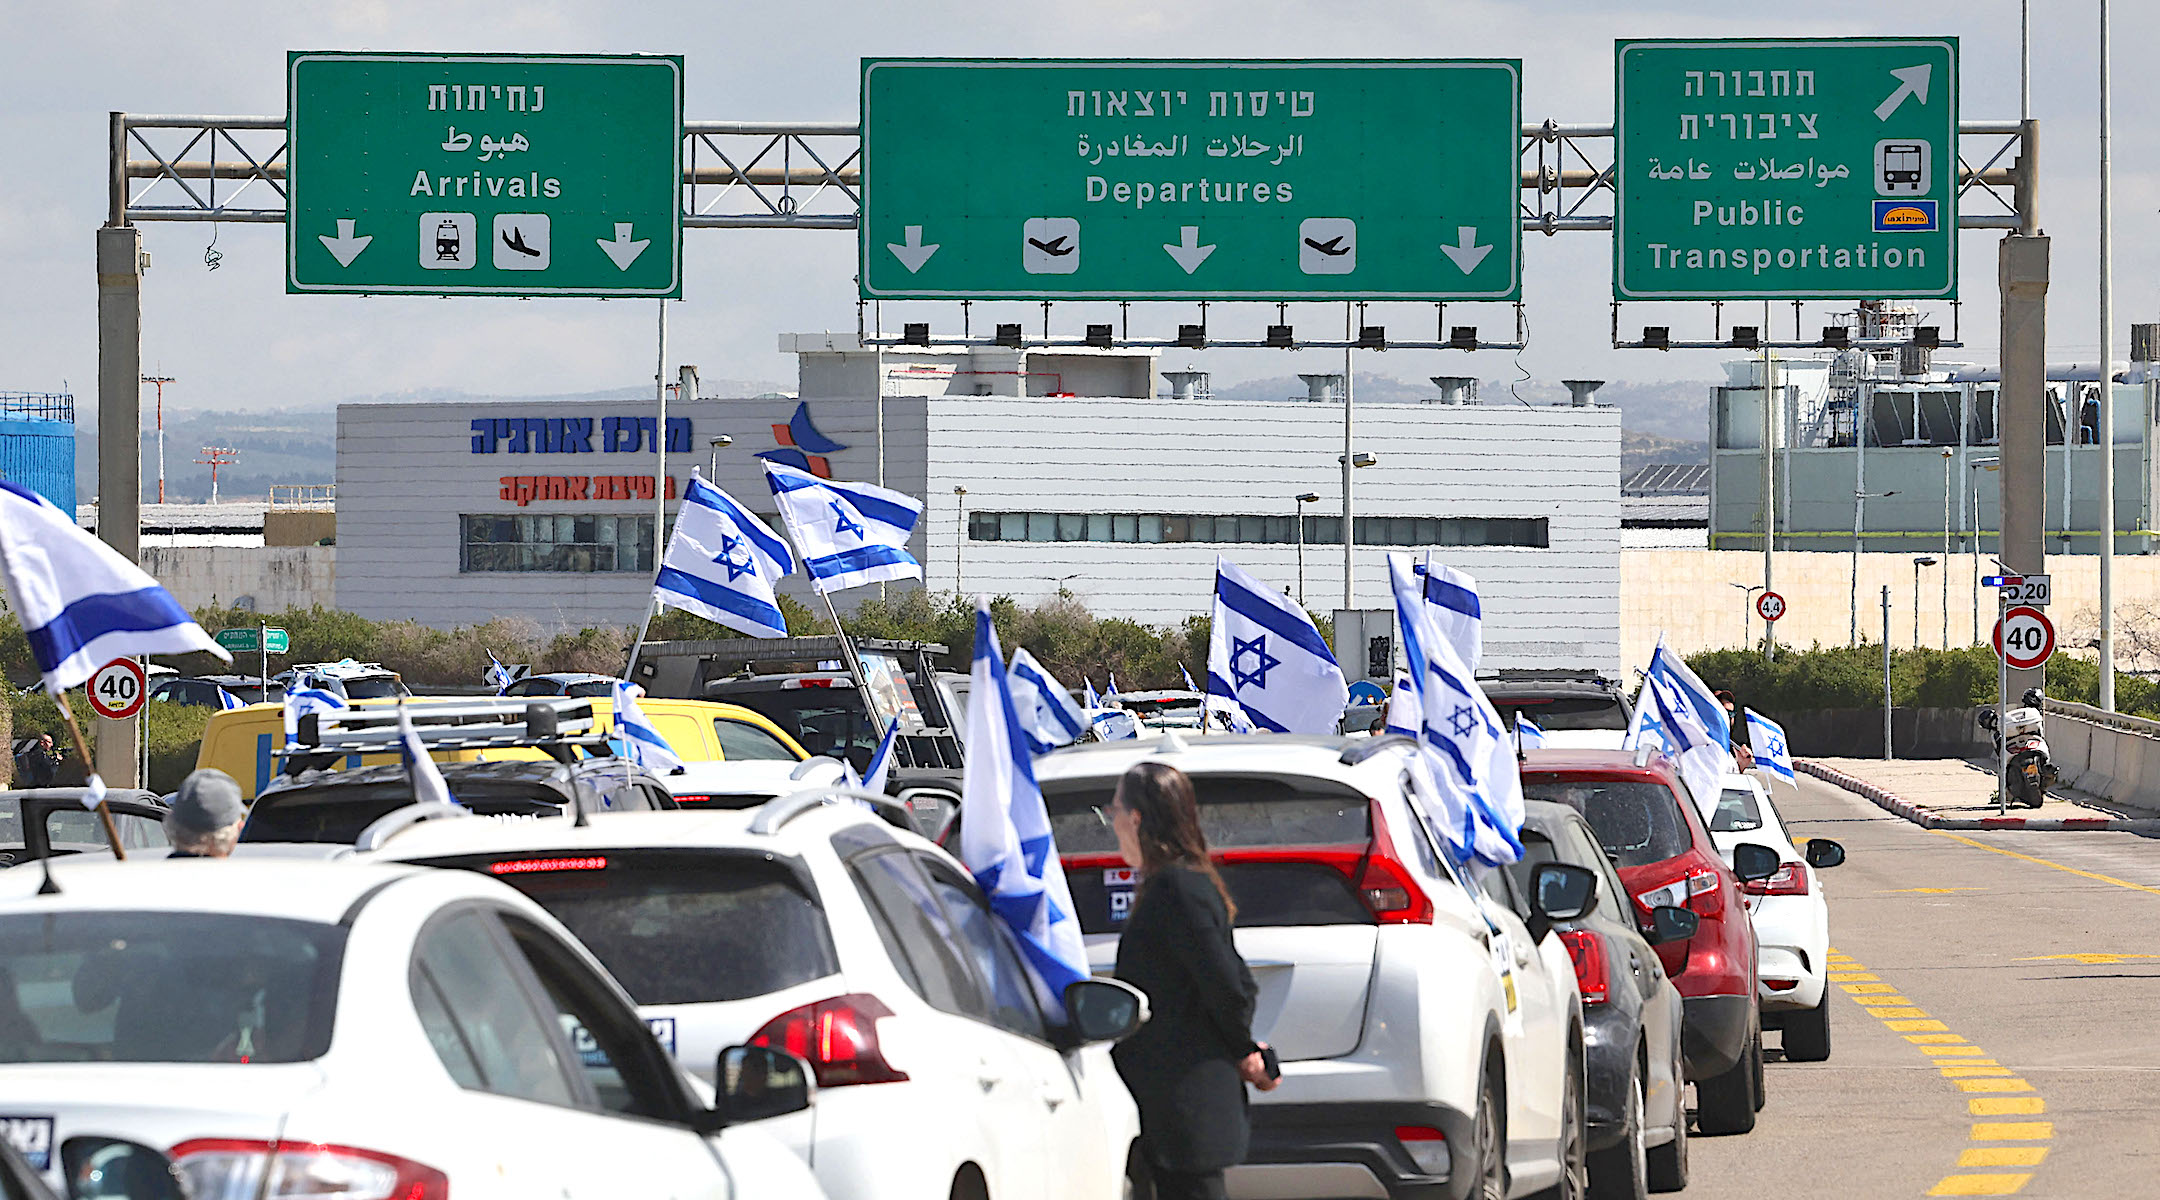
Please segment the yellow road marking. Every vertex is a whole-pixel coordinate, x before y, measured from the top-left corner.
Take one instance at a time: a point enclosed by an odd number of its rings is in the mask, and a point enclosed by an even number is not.
[[[1995,846],[1971,838],[1940,830],[1930,832],[1983,850],[2004,855],[2097,881],[2160,896],[2160,888],[2133,883],[2114,877],[2070,867],[2059,863]]]
[[[1872,1014],[1891,1023],[1894,1028],[1899,1026],[1891,1018],[1928,1018],[1926,1011],[1917,1007],[1878,1007],[1870,1010]]]
[[[1895,1032],[1946,1031],[1947,1027],[1942,1021],[1932,1019],[1912,1020],[1892,1020],[1886,1019],[1884,1023],[1887,1028]]]
[[[2077,953],[2022,958],[2013,961],[2036,961],[2069,960],[2086,965],[2113,965],[2132,960],[2153,959],[2160,959],[2160,954]]]
[[[1983,1147],[1964,1150],[1960,1157],[1958,1167],[1971,1167],[2035,1166],[2040,1165],[2048,1154],[2048,1147]]]
[[[1923,1053],[1932,1056],[1966,1056],[1985,1055],[1985,1051],[1976,1045],[1964,1044],[1952,1046],[1926,1046],[1920,1047]]]
[[[2016,1194],[2032,1177],[2030,1173],[2020,1174],[1983,1174],[1946,1176],[1925,1194],[1933,1196],[1999,1196]]]
[[[2031,1092],[2035,1090],[2029,1082],[2019,1078],[2004,1078],[2002,1079],[1965,1079],[1957,1081],[1958,1088],[1962,1091],[1972,1093],[2002,1093]]]
[[[2037,1122],[1974,1122],[1971,1127],[1971,1141],[2008,1141],[2047,1140],[2052,1138],[2054,1127],[2052,1122],[2041,1121]]]
[[[1914,888],[1888,890],[1884,894],[1946,894],[1984,890],[1982,887],[1920,887]]]
[[[1897,990],[1895,986],[1884,982],[1856,982],[1842,985],[1842,990],[1848,994],[1856,995],[1878,993],[1889,993]]]
[[[1838,983],[1869,982],[1879,981],[1879,976],[1870,973],[1853,971],[1842,972],[1834,971],[1828,974],[1829,981]]]
[[[1884,1006],[1909,1006],[1915,1003],[1908,998],[1901,995],[1870,995],[1853,997],[1857,1004],[1870,1007],[1877,1016],[1886,1015]]]
[[[1906,1041],[1918,1044],[1966,1044],[1966,1039],[1958,1035],[1947,1033],[1923,1033],[1921,1034],[1907,1034]]]
[[[2005,1077],[2012,1075],[2012,1071],[1991,1062],[1984,1064],[1978,1063],[1950,1065],[1939,1068],[1941,1074],[1947,1078]]]
[[[1969,1100],[1969,1114],[1976,1116],[2034,1115],[2046,1112],[2044,1102],[2040,1097],[1977,1097]]]

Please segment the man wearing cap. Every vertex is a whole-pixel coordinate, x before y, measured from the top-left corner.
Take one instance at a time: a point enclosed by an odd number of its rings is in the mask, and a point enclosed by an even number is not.
[[[193,771],[182,781],[163,824],[172,847],[171,858],[222,858],[232,855],[246,811],[237,782],[223,771],[212,768]]]

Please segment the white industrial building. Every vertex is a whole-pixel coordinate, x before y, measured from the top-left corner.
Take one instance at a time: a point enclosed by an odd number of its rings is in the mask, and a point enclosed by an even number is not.
[[[678,492],[693,466],[758,513],[774,511],[757,455],[789,448],[840,479],[879,482],[927,501],[914,544],[931,590],[1000,593],[1028,603],[1069,591],[1098,614],[1166,625],[1209,610],[1215,557],[1224,556],[1295,594],[1299,588],[1298,518],[1305,493],[1304,599],[1317,612],[1342,607],[1341,479],[1343,405],[1292,399],[1260,403],[1208,400],[1203,381],[1174,372],[1175,396],[1156,396],[1154,352],[1133,350],[861,347],[851,335],[784,335],[780,348],[798,354],[800,396],[694,400],[669,406],[667,487]],[[652,404],[506,401],[458,404],[346,404],[338,410],[338,606],[368,616],[451,626],[516,614],[558,627],[636,623],[650,590],[654,459]],[[1435,393],[1434,402],[1356,404],[1354,446],[1377,461],[1355,473],[1356,608],[1388,608],[1384,552],[1406,549],[1469,571],[1482,582],[1487,666],[1584,666],[1619,669],[1620,410],[1586,403],[1537,408]],[[800,575],[786,587],[807,597]]]

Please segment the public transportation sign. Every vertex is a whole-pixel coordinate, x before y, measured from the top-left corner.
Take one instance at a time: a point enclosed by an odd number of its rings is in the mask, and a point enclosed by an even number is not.
[[[1958,46],[1955,38],[1858,39],[1624,40],[1617,43],[1614,253],[1614,297],[1653,300],[1837,299],[1855,297],[1953,297],[1957,296]]]

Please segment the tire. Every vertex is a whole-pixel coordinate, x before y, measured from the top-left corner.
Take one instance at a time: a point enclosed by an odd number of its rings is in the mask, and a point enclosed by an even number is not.
[[[979,1170],[970,1162],[962,1166],[953,1179],[949,1192],[949,1200],[989,1200],[987,1182]]]
[[[1646,1084],[1639,1066],[1629,1079],[1626,1094],[1625,1133],[1618,1144],[1595,1153],[1590,1160],[1589,1195],[1595,1200],[1646,1200],[1650,1190],[1648,1159],[1649,1153],[1645,1142],[1647,1117],[1644,1091]]]
[[[1766,1105],[1765,1054],[1761,1030],[1758,1025],[1751,1049],[1753,1099],[1754,1110],[1760,1112]]]
[[[1719,1075],[1697,1082],[1697,1124],[1702,1133],[1715,1136],[1745,1134],[1754,1128],[1759,1107],[1756,1101],[1756,1055],[1759,1035],[1751,1034],[1749,1043],[1733,1066]]]
[[[1499,1089],[1489,1069],[1483,1079],[1475,1123],[1476,1178],[1478,1183],[1477,1200],[1506,1200],[1507,1185],[1505,1151],[1504,1113]]]
[[[1586,1200],[1592,1195],[1587,1146],[1586,1092],[1582,1077],[1580,1040],[1571,1041],[1570,1054],[1563,1082],[1563,1121],[1559,1149],[1562,1176],[1558,1182],[1538,1194],[1538,1200]]]
[[[1155,1200],[1154,1178],[1136,1141],[1129,1151],[1127,1163],[1122,1181],[1122,1200]]]
[[[1831,1057],[1832,1048],[1828,1000],[1827,996],[1815,1008],[1787,1013],[1783,1023],[1783,1049],[1786,1060],[1793,1062],[1823,1062]]]

